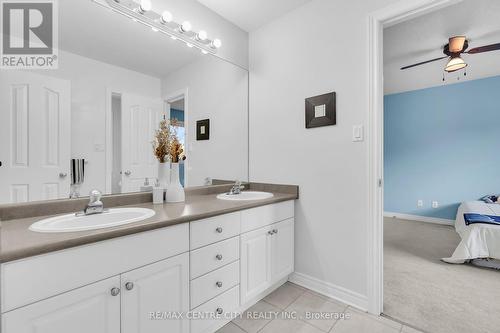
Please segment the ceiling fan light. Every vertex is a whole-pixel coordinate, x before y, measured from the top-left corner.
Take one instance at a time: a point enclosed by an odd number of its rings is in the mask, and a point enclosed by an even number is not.
[[[467,65],[464,60],[460,57],[454,57],[450,59],[445,68],[445,71],[448,72],[452,72],[465,68]]]

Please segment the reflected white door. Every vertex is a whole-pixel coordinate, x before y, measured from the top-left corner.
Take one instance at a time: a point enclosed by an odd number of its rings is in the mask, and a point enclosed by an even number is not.
[[[23,71],[3,71],[0,77],[0,160],[2,164],[0,168],[0,203],[11,203],[62,198],[69,197],[70,184],[70,82],[68,81]]]
[[[162,100],[129,94],[122,94],[122,192],[136,192],[140,190],[140,186],[144,183],[145,178],[155,179],[157,176],[157,161],[153,154],[152,142],[157,128],[162,117]],[[149,184],[155,184],[152,179]]]

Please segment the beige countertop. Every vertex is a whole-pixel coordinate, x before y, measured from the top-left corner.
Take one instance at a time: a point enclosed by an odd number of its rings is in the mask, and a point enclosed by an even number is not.
[[[142,221],[116,227],[86,231],[62,233],[42,233],[30,231],[29,226],[33,223],[49,216],[43,216],[15,219],[3,221],[0,228],[0,263],[11,261],[59,250],[128,235],[201,219],[232,212],[279,202],[297,199],[297,194],[273,192],[274,197],[262,200],[242,201],[234,201],[220,200],[216,198],[217,194],[187,194],[185,203],[154,205],[150,202],[130,205],[130,206],[148,208],[155,210],[155,216]]]

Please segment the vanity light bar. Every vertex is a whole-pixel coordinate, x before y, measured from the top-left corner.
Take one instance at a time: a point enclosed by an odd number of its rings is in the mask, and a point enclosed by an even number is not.
[[[160,14],[151,10],[151,4],[150,0],[143,0],[138,3],[132,0],[104,0],[107,5],[114,11],[135,21],[150,27],[153,31],[163,33],[169,36],[173,39],[183,41],[189,47],[195,47],[201,50],[203,54],[217,54],[217,49],[221,47],[221,41],[217,39],[212,40],[207,37],[207,33],[203,30],[197,33],[192,31],[190,22],[186,21],[180,24],[172,20],[172,15],[167,10]],[[92,0],[95,2],[102,5],[102,0]]]

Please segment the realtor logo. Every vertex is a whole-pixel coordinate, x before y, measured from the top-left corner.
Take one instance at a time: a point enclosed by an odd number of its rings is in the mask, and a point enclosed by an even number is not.
[[[56,69],[58,64],[57,47],[57,10],[55,0],[32,0],[28,1],[18,0],[0,0],[1,6],[1,16],[2,20],[1,27],[2,31],[1,52],[1,59],[0,68],[5,69]]]

